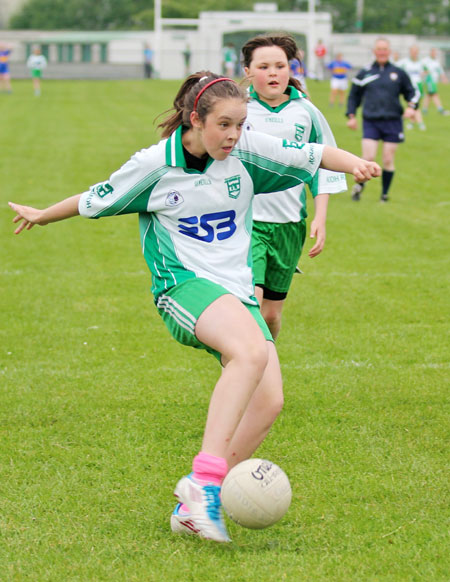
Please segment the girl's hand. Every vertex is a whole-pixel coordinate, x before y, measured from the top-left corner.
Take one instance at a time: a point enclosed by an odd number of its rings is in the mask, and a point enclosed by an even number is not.
[[[78,205],[82,194],[79,194],[65,199],[43,210],[41,210],[31,207],[8,202],[11,209],[17,213],[13,220],[14,223],[20,223],[18,227],[15,231],[15,234],[19,234],[24,229],[30,230],[35,224],[43,226],[52,222],[56,222],[68,218],[79,215]]]
[[[353,167],[352,173],[354,177],[357,182],[363,182],[369,180],[373,177],[377,177],[381,176],[382,171],[380,166],[375,162],[360,159],[357,164]]]
[[[316,241],[313,247],[310,249],[308,254],[310,258],[313,258],[321,253],[324,247],[326,236],[326,232],[325,223],[321,222],[314,219],[311,223],[310,232],[310,238],[316,238]]]
[[[48,223],[43,217],[43,211],[32,207],[16,204],[9,201],[9,205],[14,212],[16,212],[16,216],[12,219],[14,223],[20,223],[18,227],[14,232],[14,234],[18,234],[25,229],[29,230],[36,224],[40,225],[44,225]]]

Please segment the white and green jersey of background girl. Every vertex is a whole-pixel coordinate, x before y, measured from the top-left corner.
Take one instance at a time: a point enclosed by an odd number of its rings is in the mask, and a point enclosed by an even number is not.
[[[315,183],[317,170],[321,161],[323,146],[316,144],[304,144],[251,131],[243,131],[240,139],[228,157],[220,161],[210,158],[203,172],[187,168],[182,145],[182,126],[168,138],[137,153],[107,180],[93,186],[80,197],[79,210],[81,215],[92,218],[130,213],[139,213],[140,232],[143,254],[152,274],[152,291],[156,300],[161,293],[190,278],[204,277],[220,285],[246,303],[255,304],[251,254],[252,206],[253,196],[269,198],[279,192],[306,183]]]
[[[289,85],[286,90],[289,100],[276,107],[272,107],[259,98],[252,85],[249,89],[250,101],[248,105],[248,113],[245,127],[249,130],[253,130],[277,137],[293,140],[303,143],[318,143],[336,147],[336,143],[332,132],[325,118],[319,110],[295,88]],[[270,196],[256,198],[253,205],[253,217],[255,221],[278,223],[298,222],[307,217],[306,206],[306,193],[303,183],[283,191],[279,191]],[[309,185],[313,198],[319,194],[330,194],[342,192],[347,190],[345,174],[320,169]]]

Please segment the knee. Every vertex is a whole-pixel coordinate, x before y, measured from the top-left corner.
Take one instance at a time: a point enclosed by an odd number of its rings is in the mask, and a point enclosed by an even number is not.
[[[250,366],[256,370],[258,374],[262,375],[268,363],[268,356],[267,343],[264,337],[261,342],[259,341],[246,346],[245,351],[242,353],[248,366]]]
[[[271,401],[269,407],[270,412],[273,419],[274,420],[278,417],[282,410],[284,406],[284,398],[282,390],[280,390],[278,394],[274,395],[271,399]]]
[[[277,328],[281,325],[281,311],[277,309],[267,309],[267,308],[262,310],[263,317],[270,329]]]
[[[246,370],[258,378],[262,377],[268,363],[268,357],[267,342],[263,336],[260,340],[249,342],[242,342],[237,345],[228,359],[228,361],[233,361],[244,370]]]
[[[270,313],[265,316],[265,320],[269,328],[278,328],[281,324],[281,314],[277,313]]]
[[[270,392],[266,397],[263,406],[263,411],[260,412],[265,416],[267,427],[270,428],[280,414],[283,408],[284,404],[284,400],[282,387],[280,386]]]

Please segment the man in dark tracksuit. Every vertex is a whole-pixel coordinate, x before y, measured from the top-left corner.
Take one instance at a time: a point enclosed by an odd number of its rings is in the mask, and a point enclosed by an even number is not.
[[[389,188],[393,178],[395,153],[399,143],[404,142],[402,114],[405,118],[413,118],[420,98],[419,92],[414,88],[409,77],[405,71],[389,62],[390,50],[390,43],[385,39],[377,39],[374,49],[375,60],[370,66],[360,71],[353,80],[351,90],[349,94],[346,114],[348,118],[347,126],[351,129],[356,130],[358,126],[356,115],[357,108],[363,103],[363,124],[362,157],[367,160],[374,161],[377,153],[379,140],[383,141],[382,164],[382,187],[381,202],[387,202]],[[355,183],[352,190],[352,197],[353,201],[359,201],[365,183]],[[406,99],[407,105],[404,115],[400,99],[400,94]]]

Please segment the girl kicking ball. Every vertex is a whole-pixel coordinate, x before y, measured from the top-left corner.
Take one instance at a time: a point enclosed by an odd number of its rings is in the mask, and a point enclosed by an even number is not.
[[[180,502],[170,520],[175,532],[191,533],[220,542],[229,542],[220,502],[220,485],[230,467],[251,456],[265,437],[280,411],[283,401],[281,372],[274,344],[254,297],[251,263],[251,205],[253,196],[312,181],[319,167],[351,173],[360,181],[380,174],[380,167],[339,149],[313,144],[302,144],[242,130],[247,114],[247,93],[233,81],[208,72],[193,74],[185,80],[174,101],[174,113],[162,122],[163,139],[157,144],[138,152],[107,180],[43,210],[12,203],[17,234],[36,225],[43,225],[78,215],[93,218],[138,212],[143,253],[152,274],[152,289],[157,309],[174,338],[185,345],[206,349],[222,363],[222,374],[212,392],[200,451],[193,461],[193,472],[179,480],[174,492]]]

